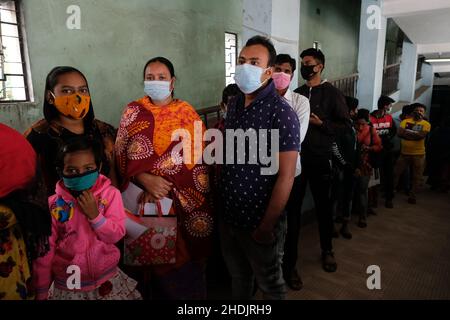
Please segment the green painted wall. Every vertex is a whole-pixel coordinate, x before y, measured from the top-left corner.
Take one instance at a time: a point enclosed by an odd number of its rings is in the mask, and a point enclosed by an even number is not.
[[[318,41],[326,57],[326,64],[324,74],[324,78],[331,79],[351,74],[357,72],[360,20],[361,4],[361,0],[301,0],[300,9],[300,52],[308,48],[312,47],[314,41]],[[300,83],[305,82],[300,76]],[[320,10],[320,14],[316,11]]]
[[[142,73],[145,62],[154,56],[165,56],[173,62],[178,80],[176,84],[176,96],[189,102],[197,109],[218,104],[225,81],[224,50],[224,31],[241,33],[242,23],[242,0],[128,0],[124,1],[112,0],[25,0],[23,6],[36,107],[19,105],[0,106],[0,121],[6,122],[21,130],[40,117],[46,74],[56,65],[71,65],[83,71],[89,82],[96,115],[100,119],[117,126],[121,112],[127,103],[144,95]],[[81,30],[70,30],[66,28],[66,21],[69,16],[66,12],[68,6],[73,4],[81,6]]]

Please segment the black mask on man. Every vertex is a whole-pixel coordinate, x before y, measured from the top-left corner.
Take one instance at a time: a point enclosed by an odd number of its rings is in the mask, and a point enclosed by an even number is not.
[[[416,120],[421,120],[423,118],[422,114],[416,111],[412,113],[414,114],[413,115]]]
[[[308,81],[312,79],[315,75],[318,72],[314,72],[314,67],[316,67],[316,65],[306,66],[302,65],[301,68],[301,74],[303,78],[304,79]]]

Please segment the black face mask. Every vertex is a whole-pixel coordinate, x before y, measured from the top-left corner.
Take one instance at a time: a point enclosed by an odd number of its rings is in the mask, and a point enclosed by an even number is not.
[[[318,72],[314,72],[314,67],[318,66],[316,65],[306,66],[302,65],[301,68],[301,74],[303,78],[304,79],[308,81],[312,79],[315,75]]]
[[[418,112],[414,112],[413,114],[415,119],[418,120],[422,119],[423,118],[422,114],[421,114]]]

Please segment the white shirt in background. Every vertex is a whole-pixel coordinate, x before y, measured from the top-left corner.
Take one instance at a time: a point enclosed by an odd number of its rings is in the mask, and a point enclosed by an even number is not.
[[[292,92],[289,88],[284,96],[284,97],[293,109],[297,115],[300,123],[300,142],[303,142],[307,132],[309,124],[310,114],[310,104],[308,99],[300,94]],[[296,167],[296,176],[300,175],[302,167],[301,166],[300,155],[298,156]]]

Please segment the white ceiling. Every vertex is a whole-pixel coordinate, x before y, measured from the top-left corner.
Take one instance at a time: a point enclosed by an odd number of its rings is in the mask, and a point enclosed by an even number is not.
[[[438,11],[445,8],[450,8],[450,0],[384,0],[382,6],[383,14],[387,17],[393,17],[408,16],[413,15],[419,13],[419,14],[424,13],[428,11]]]
[[[418,44],[418,53],[424,55],[428,57],[445,57],[445,55],[449,56],[450,50],[450,43],[436,43],[432,44]]]
[[[412,15],[396,17],[393,19],[397,24],[405,33],[413,43],[422,44],[450,43],[450,8],[433,11],[428,11],[421,13],[416,13]]]
[[[433,63],[433,72],[438,73],[443,73],[450,72],[450,63],[446,62],[447,63]]]
[[[426,57],[428,59],[448,58],[450,58],[450,52],[444,51],[443,52],[439,52],[425,53],[422,52],[422,55]]]
[[[384,0],[382,5],[383,15],[394,20],[412,42],[417,45],[418,54],[422,54],[427,58],[450,58],[450,0]],[[437,63],[433,64],[434,72],[450,72],[450,64]]]

